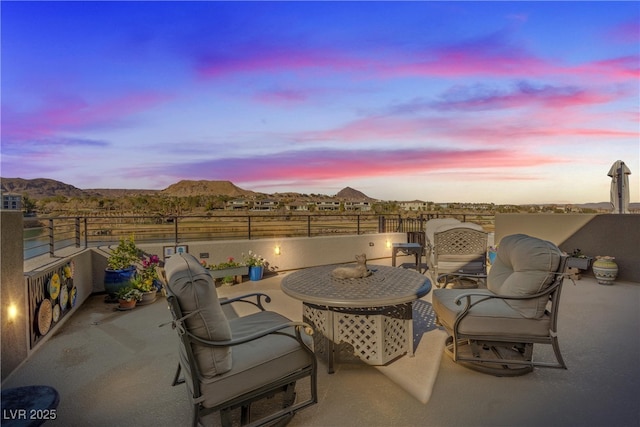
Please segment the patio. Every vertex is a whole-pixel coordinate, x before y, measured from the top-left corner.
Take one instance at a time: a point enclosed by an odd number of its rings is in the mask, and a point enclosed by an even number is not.
[[[363,364],[337,364],[335,374],[327,375],[324,363],[319,363],[319,403],[297,414],[288,425],[293,426],[511,426],[561,425],[566,426],[640,426],[640,411],[636,403],[640,390],[640,286],[636,283],[618,281],[612,286],[598,285],[592,276],[586,275],[574,285],[566,280],[563,290],[559,323],[561,349],[569,370],[539,369],[528,375],[512,378],[498,378],[478,373],[457,365],[446,356],[441,358],[430,400],[423,404],[377,369]],[[160,298],[154,304],[126,312],[115,311],[113,304],[104,304],[102,295],[93,295],[60,330],[2,384],[3,388],[35,384],[51,385],[59,391],[61,397],[56,419],[47,426],[179,426],[188,423],[190,411],[184,386],[170,387],[177,361],[176,332],[169,327],[157,327],[171,319],[164,300]],[[217,289],[222,297],[257,291],[278,295],[269,307],[273,310],[301,314],[301,303],[280,294],[280,281],[287,272],[258,281]]]

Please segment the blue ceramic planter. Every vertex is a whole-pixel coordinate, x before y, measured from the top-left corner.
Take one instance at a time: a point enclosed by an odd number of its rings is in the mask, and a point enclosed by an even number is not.
[[[105,291],[110,295],[114,295],[122,288],[130,285],[130,281],[133,277],[136,271],[136,266],[132,266],[126,269],[118,270],[105,269],[105,276],[104,283]]]
[[[258,281],[262,279],[264,267],[262,266],[250,266],[249,269],[249,277],[251,281]]]

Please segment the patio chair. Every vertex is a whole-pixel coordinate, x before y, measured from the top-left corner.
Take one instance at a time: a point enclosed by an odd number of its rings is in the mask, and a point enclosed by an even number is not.
[[[487,289],[438,289],[434,291],[432,301],[438,324],[443,326],[449,335],[445,351],[456,362],[473,369],[498,376],[514,376],[531,372],[535,366],[567,369],[558,346],[557,327],[558,310],[566,260],[559,249],[552,243],[522,234],[518,234],[505,237],[501,240],[496,261],[492,266],[487,279]],[[533,361],[533,343],[550,344],[553,348],[556,362]]]
[[[430,267],[432,279],[436,287],[443,287],[452,282],[454,287],[477,287],[484,282],[487,272],[488,233],[483,231],[481,225],[461,222],[457,224],[446,225],[438,229],[434,234],[434,245],[432,251],[432,258]]]
[[[219,301],[213,279],[191,254],[175,254],[167,260],[165,268],[167,279],[167,299],[173,319],[171,323],[179,335],[179,363],[172,385],[185,383],[193,409],[192,425],[197,426],[202,416],[219,410],[222,426],[229,426],[232,422],[232,410],[240,408],[241,424],[261,425],[288,419],[298,411],[317,402],[317,361],[309,345],[312,339],[300,332],[311,333],[311,328],[304,323],[293,322],[280,314],[263,309],[263,300],[270,303],[270,298],[261,292],[225,300]],[[251,419],[251,403],[281,393],[283,397],[282,404],[275,411],[254,422]],[[227,319],[222,306],[234,303],[242,303],[254,305],[259,311],[245,316]],[[308,377],[309,389],[308,398],[296,403],[295,385],[297,381]]]

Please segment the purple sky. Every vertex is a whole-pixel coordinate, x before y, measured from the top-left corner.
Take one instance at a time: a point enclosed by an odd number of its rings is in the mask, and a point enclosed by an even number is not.
[[[620,158],[631,168],[631,202],[640,202],[640,3],[636,2],[119,2],[1,2],[2,68],[1,176],[5,177],[52,178],[83,188],[163,188],[182,179],[229,180],[246,189],[265,192],[290,191],[333,194],[348,185],[378,199],[512,203],[579,203],[609,200],[609,167]]]

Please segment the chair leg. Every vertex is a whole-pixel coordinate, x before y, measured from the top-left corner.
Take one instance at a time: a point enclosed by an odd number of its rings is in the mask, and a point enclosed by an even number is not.
[[[296,383],[295,382],[288,384],[285,388],[283,402],[283,408],[286,408],[293,405],[295,402],[296,396],[295,389]]]
[[[553,336],[551,341],[553,350],[557,361],[559,365],[559,367],[563,369],[567,369],[566,365],[561,354],[558,341],[556,336]]]
[[[251,403],[244,405],[241,408],[241,425],[245,425],[251,422]]]
[[[179,362],[178,364],[175,375],[173,380],[172,385],[173,386],[184,383],[185,382],[184,378],[182,379],[179,378],[181,371],[181,366]]]
[[[199,427],[200,423],[199,422],[199,404],[194,404],[193,407],[192,426],[195,427]]]
[[[227,408],[225,409],[220,410],[220,414],[221,422],[222,427],[231,427],[232,425],[231,409]]]

